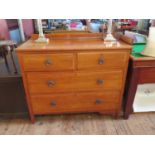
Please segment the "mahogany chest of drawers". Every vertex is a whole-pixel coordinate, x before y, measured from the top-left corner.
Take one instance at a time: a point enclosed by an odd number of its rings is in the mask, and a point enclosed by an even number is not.
[[[35,35],[28,41],[20,46],[17,50],[26,94],[27,98],[27,102],[31,118],[31,122],[35,120],[35,115],[65,113],[88,112],[108,113],[117,116],[119,113],[121,108],[122,96],[124,90],[124,86],[131,47],[123,42],[118,41],[116,44],[112,45],[109,43],[104,43],[100,35],[90,34],[86,38],[86,35],[76,37],[73,35],[60,35],[55,34],[47,36],[51,39],[50,40],[49,44],[35,43]]]

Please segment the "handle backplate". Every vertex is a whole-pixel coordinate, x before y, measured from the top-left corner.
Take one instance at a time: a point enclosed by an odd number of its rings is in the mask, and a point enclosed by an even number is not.
[[[101,79],[97,79],[96,83],[99,85],[102,85],[104,82],[105,81]]]
[[[50,59],[46,59],[44,62],[45,65],[47,66],[52,65],[52,60]]]
[[[103,65],[104,63],[104,59],[103,58],[99,58],[98,63],[99,65]]]
[[[47,84],[50,88],[51,87],[55,85],[55,81],[51,80],[48,80]]]
[[[103,104],[104,103],[103,100],[100,99],[96,99],[95,104],[100,105],[98,104]]]
[[[52,107],[55,107],[57,105],[56,101],[53,101],[50,103]]]

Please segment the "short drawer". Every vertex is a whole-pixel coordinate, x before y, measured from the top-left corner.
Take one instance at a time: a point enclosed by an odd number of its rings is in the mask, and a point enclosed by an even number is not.
[[[27,77],[29,89],[30,94],[31,93],[49,93],[68,92],[87,91],[91,91],[110,90],[120,90],[122,87],[122,83],[123,71],[120,70],[116,71],[118,70],[114,71],[110,71],[94,72],[71,72],[67,73],[63,72],[59,73],[49,73],[51,72],[45,73],[37,73],[35,72],[31,73],[27,73]]]
[[[114,110],[117,108],[118,110],[119,97],[120,93],[118,92],[113,92],[115,91],[110,92],[106,91],[107,92],[89,93],[83,93],[69,94],[65,94],[45,95],[39,95],[31,96],[31,100],[33,111],[36,114],[45,114],[52,113],[71,112],[84,112],[91,111],[95,112],[106,110]]]
[[[139,75],[139,82],[140,84],[149,83],[155,83],[155,68],[153,67],[143,67],[145,68],[140,68]]]
[[[23,57],[23,66],[25,71],[54,71],[69,70],[73,70],[74,68],[74,55],[71,53],[62,54],[58,53],[59,54],[25,54]]]
[[[128,53],[124,51],[120,52],[114,52],[108,51],[110,52],[90,52],[78,53],[78,69],[105,69],[120,68],[124,68],[125,65],[128,60],[127,57],[128,59]]]

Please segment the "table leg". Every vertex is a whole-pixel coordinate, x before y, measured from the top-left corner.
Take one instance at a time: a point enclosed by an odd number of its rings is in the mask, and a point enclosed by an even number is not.
[[[130,77],[128,85],[129,85],[127,91],[126,99],[125,99],[124,118],[127,119],[129,118],[129,116],[132,112],[133,104],[137,88],[138,84],[139,76],[139,69],[137,68],[133,68],[131,72],[129,73],[131,74]]]
[[[2,52],[2,55],[5,61],[5,65],[6,65],[8,71],[10,72],[9,63],[8,65],[7,57],[5,52],[6,51]]]
[[[11,58],[13,63],[14,69],[14,73],[17,73],[17,69],[15,63],[12,52],[15,50],[11,50],[13,51],[10,51],[11,55]]]

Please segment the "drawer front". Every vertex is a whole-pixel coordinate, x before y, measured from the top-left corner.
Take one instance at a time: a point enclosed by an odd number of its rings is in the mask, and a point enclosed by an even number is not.
[[[121,51],[123,52],[114,52],[108,51],[110,52],[92,52],[78,53],[78,69],[105,69],[120,68],[124,68],[125,65],[128,60],[127,57],[128,59],[128,53]]]
[[[71,53],[67,53],[69,54],[25,54],[23,57],[23,66],[25,71],[52,71],[69,70],[73,70],[74,68],[74,55]]]
[[[139,83],[143,84],[144,83],[155,83],[155,68],[153,67],[144,67],[146,68],[141,68],[139,74]]]
[[[122,86],[122,79],[123,71],[119,70],[117,71],[110,71],[104,72],[106,71],[100,72],[85,72],[61,73],[27,73],[27,77],[29,89],[30,94],[31,93],[49,93],[68,92],[87,91],[91,91],[110,90],[120,90]]]
[[[71,94],[67,94],[47,95],[37,95],[31,96],[31,100],[33,111],[36,114],[45,114],[52,113],[71,112],[83,112],[92,111],[94,112],[106,110],[114,110],[117,108],[118,110],[119,95],[121,94],[118,92],[111,92],[105,91],[107,92],[91,93],[83,93]]]

